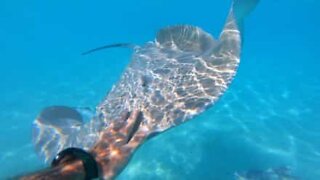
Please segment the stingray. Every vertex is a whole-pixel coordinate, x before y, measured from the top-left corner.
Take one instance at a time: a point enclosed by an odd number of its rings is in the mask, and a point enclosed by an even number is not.
[[[282,167],[270,168],[269,168],[265,170],[250,170],[241,172],[237,172],[234,174],[235,178],[235,180],[296,180],[301,179],[293,175],[292,170],[290,167],[284,166],[280,166]]]
[[[90,179],[91,178],[111,179],[117,176],[126,165],[137,148],[151,137],[183,123],[204,111],[215,103],[228,88],[236,73],[239,64],[243,37],[242,32],[244,19],[254,8],[259,0],[234,0],[225,24],[218,40],[214,39],[210,34],[198,27],[187,25],[172,26],[162,29],[158,32],[154,41],[148,42],[142,46],[132,46],[128,44],[118,44],[105,46],[88,51],[85,55],[105,48],[116,47],[133,47],[132,59],[117,83],[112,88],[93,113],[89,109],[60,106],[50,107],[43,110],[35,120],[33,126],[33,143],[38,154],[47,162],[58,159],[52,168],[23,177],[27,179],[56,178],[65,179],[79,177]],[[90,167],[75,157],[81,156],[86,152],[92,156],[86,158],[96,162],[97,167],[89,171],[98,171],[93,175],[87,172]],[[66,159],[60,162],[64,150],[70,148],[83,149],[72,154],[73,158]]]

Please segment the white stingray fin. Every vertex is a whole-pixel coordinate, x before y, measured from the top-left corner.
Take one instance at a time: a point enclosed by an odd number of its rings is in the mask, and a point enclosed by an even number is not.
[[[233,0],[232,10],[234,14],[236,19],[240,21],[244,21],[242,20],[251,13],[256,7],[260,0]]]
[[[88,108],[74,108],[63,106],[52,106],[46,108],[40,113],[36,119],[33,124],[33,142],[35,149],[38,154],[45,162],[49,162],[55,157],[57,153],[66,148],[71,147],[76,147],[86,149],[90,148],[94,143],[95,139],[89,139],[90,134],[87,125],[88,120],[93,118],[95,113]],[[83,136],[85,130],[87,138]]]

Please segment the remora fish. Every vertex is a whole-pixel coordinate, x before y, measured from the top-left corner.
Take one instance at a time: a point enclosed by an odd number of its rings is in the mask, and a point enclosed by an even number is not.
[[[141,47],[135,46],[132,59],[119,81],[97,107],[92,116],[87,109],[58,106],[50,107],[41,112],[34,123],[34,137],[33,142],[39,155],[47,162],[54,159],[52,167],[45,170],[21,177],[23,179],[89,179],[93,178],[112,179],[116,177],[126,165],[137,148],[145,141],[156,134],[178,125],[207,109],[210,105],[214,104],[227,88],[235,75],[240,61],[240,54],[242,43],[242,32],[244,18],[257,6],[258,0],[234,0],[225,25],[220,35],[219,40],[215,40],[210,34],[197,27],[187,25],[164,28],[158,32],[155,41],[149,42]],[[84,114],[91,119],[89,122],[85,122]],[[74,151],[77,147],[87,151]],[[88,52],[98,51],[101,47]],[[105,46],[107,47],[123,46],[121,45]]]

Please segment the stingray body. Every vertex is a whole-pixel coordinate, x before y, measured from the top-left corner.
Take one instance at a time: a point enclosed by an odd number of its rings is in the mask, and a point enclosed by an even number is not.
[[[244,19],[254,8],[259,0],[234,0],[225,25],[217,41],[210,34],[197,27],[186,25],[176,26],[165,28],[159,31],[155,40],[147,43],[140,47],[134,46],[132,60],[117,83],[97,107],[96,112],[90,115],[91,120],[86,123],[81,117],[87,114],[85,110],[59,106],[54,108],[45,109],[34,122],[34,143],[37,151],[48,163],[60,151],[69,147],[78,147],[87,150],[94,156],[100,167],[99,178],[108,179],[115,177],[127,163],[137,147],[150,137],[182,123],[203,111],[215,103],[228,87],[235,75],[239,64],[242,41],[242,26]],[[66,167],[73,169],[81,168],[79,164],[73,163],[49,170],[60,178],[67,177],[73,172],[66,171]],[[28,178],[43,178],[43,174],[39,173]]]

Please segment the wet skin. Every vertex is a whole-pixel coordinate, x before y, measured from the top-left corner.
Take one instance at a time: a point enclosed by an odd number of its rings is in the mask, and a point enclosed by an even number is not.
[[[121,172],[124,167],[127,163],[133,153],[142,142],[146,139],[149,134],[139,128],[141,127],[136,128],[137,124],[139,125],[139,119],[141,118],[141,114],[138,110],[123,116],[123,121],[115,121],[106,129],[101,133],[99,140],[90,152],[93,156],[98,164],[99,170],[99,178],[104,179],[111,179]],[[84,170],[81,160],[74,160],[76,161],[65,163],[61,163],[58,167],[51,168],[21,177],[17,178],[22,180],[57,179],[85,179],[85,174]]]

